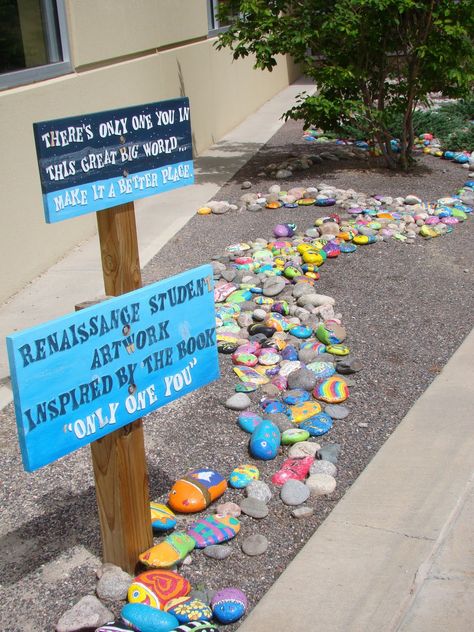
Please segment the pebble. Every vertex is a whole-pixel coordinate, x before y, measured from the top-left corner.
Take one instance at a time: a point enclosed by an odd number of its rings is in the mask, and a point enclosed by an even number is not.
[[[301,481],[292,479],[288,479],[283,485],[280,492],[280,497],[283,503],[290,506],[297,506],[303,504],[308,498],[310,494],[309,488]]]
[[[245,488],[245,492],[248,498],[252,497],[261,501],[267,503],[272,499],[272,493],[270,487],[263,481],[257,480],[259,481],[253,481]]]
[[[264,501],[257,498],[253,496],[249,496],[242,500],[240,504],[241,511],[245,514],[256,519],[262,519],[268,516],[269,511],[267,505]]]
[[[308,518],[314,515],[315,511],[314,507],[305,506],[301,506],[296,508],[291,511],[292,518],[293,517],[297,519],[301,519]]]
[[[114,616],[112,612],[103,605],[98,598],[92,595],[87,595],[81,599],[71,608],[63,614],[56,625],[56,632],[74,632],[85,629],[90,628],[94,629],[108,622],[113,620]]]
[[[245,538],[242,542],[241,548],[243,552],[247,555],[252,556],[256,556],[264,554],[267,550],[269,545],[267,538],[261,534],[254,534]]]
[[[319,451],[321,447],[318,443],[309,441],[305,441],[303,442],[299,442],[289,448],[288,452],[288,456],[295,458],[303,458],[307,456],[311,456],[316,457],[317,452]]]
[[[293,390],[294,389],[300,389],[308,391],[312,391],[315,387],[317,382],[317,378],[315,374],[311,370],[304,368],[297,368],[296,370],[291,372],[288,376],[288,387]]]
[[[97,584],[96,589],[97,596],[101,599],[113,601],[121,600],[125,600],[127,596],[129,588],[133,580],[133,578],[119,567],[108,563],[106,568],[102,574]]]
[[[341,420],[346,418],[350,414],[350,409],[346,406],[342,404],[327,404],[324,411],[334,419]]]
[[[323,460],[316,460],[311,466],[310,471],[310,475],[321,474],[327,474],[335,478],[337,474],[337,468],[335,464],[329,461]]]
[[[241,515],[241,510],[238,504],[233,502],[224,502],[226,503],[221,503],[216,506],[216,513],[223,515],[229,515],[237,518]]]
[[[330,443],[332,444],[327,444],[319,449],[316,453],[317,459],[322,460],[326,460],[336,464],[341,450],[341,446],[336,443]]]
[[[228,398],[225,402],[225,406],[230,409],[239,411],[244,410],[250,406],[252,402],[248,396],[244,393],[236,393]]]
[[[336,479],[332,476],[328,474],[322,473],[319,473],[309,476],[305,483],[308,489],[311,496],[319,496],[331,494],[335,489],[337,484]]]

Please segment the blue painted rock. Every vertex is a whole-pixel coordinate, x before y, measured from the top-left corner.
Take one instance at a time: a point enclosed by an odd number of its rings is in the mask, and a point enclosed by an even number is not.
[[[232,488],[242,489],[248,486],[252,480],[258,480],[260,475],[259,471],[257,467],[251,464],[246,464],[239,466],[233,470],[229,478],[229,482]]]
[[[211,545],[227,541],[236,536],[240,529],[240,522],[234,516],[215,514],[199,520],[192,524],[186,532],[188,536],[194,540],[196,548],[204,548]]]
[[[167,570],[149,570],[142,573],[136,577],[130,586],[128,592],[128,601],[131,603],[142,603],[160,609],[171,599],[188,595],[191,590],[191,585],[187,579],[175,572]]]
[[[169,632],[179,625],[179,621],[174,615],[141,603],[129,603],[123,607],[120,615],[124,622],[140,632]]]
[[[319,379],[323,379],[331,376],[335,374],[336,370],[334,364],[330,362],[320,362],[316,361],[311,363],[307,365],[307,368],[311,370]]]
[[[326,412],[322,412],[306,420],[300,424],[299,428],[308,432],[310,436],[320,436],[328,432],[331,428],[333,424],[333,420]]]
[[[175,616],[181,624],[197,620],[209,620],[212,616],[212,611],[210,607],[198,599],[190,596],[186,596],[170,600],[165,606],[164,610],[169,613]]]
[[[152,528],[156,531],[164,531],[168,530],[172,528],[176,525],[177,521],[175,514],[165,505],[160,503],[155,502],[151,502],[150,504]]]
[[[287,406],[282,402],[278,400],[268,400],[264,399],[261,403],[261,405],[266,414],[271,414],[282,413],[286,414]]]
[[[248,290],[237,290],[233,292],[226,298],[227,302],[232,303],[242,303],[247,301],[252,298],[252,293]]]
[[[305,339],[311,337],[312,333],[312,329],[308,327],[302,326],[295,326],[290,329],[290,333],[295,337]]]
[[[285,347],[281,352],[281,356],[283,360],[294,361],[298,360],[298,353],[296,349],[293,345],[289,344],[285,346]]]
[[[358,247],[354,244],[349,242],[342,242],[339,246],[341,253],[351,253],[356,251]]]
[[[300,423],[309,418],[321,412],[321,406],[318,402],[314,401],[307,401],[300,404],[295,405],[288,408],[288,412],[287,414],[291,420],[295,423]]]
[[[309,392],[302,389],[294,389],[287,392],[282,398],[285,403],[289,405],[294,405],[301,404],[306,401],[310,400],[311,397]]]
[[[321,354],[326,352],[326,345],[325,345],[318,341],[312,340],[311,341],[307,341],[303,342],[300,346],[300,349],[308,349],[318,354]]]
[[[215,471],[208,468],[200,468],[190,472],[184,477],[175,482],[170,492],[168,503],[173,510],[184,513],[192,513],[200,511],[204,509],[213,501],[221,496],[227,488],[227,482],[220,474]]]
[[[244,411],[239,414],[238,423],[241,429],[249,433],[253,433],[256,428],[263,420],[261,416],[256,413],[249,411]]]
[[[292,445],[299,442],[304,441],[308,439],[310,435],[308,431],[300,428],[291,428],[283,431],[281,438],[281,445]]]
[[[271,460],[277,456],[281,439],[280,431],[274,423],[265,420],[257,426],[251,437],[249,447],[251,455],[255,458],[263,460]]]
[[[211,601],[211,607],[215,619],[224,624],[235,622],[243,616],[247,608],[248,603],[245,595],[240,589],[234,588],[224,588],[215,593]]]
[[[327,198],[323,199],[316,199],[315,204],[318,206],[331,206],[336,204],[336,200],[333,198]]]

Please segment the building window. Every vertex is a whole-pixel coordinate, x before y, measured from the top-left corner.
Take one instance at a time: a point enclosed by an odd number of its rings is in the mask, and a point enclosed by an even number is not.
[[[8,88],[57,76],[71,71],[68,46],[64,0],[0,0],[0,88]]]
[[[209,35],[212,36],[226,29],[231,23],[233,19],[239,15],[239,2],[236,0],[208,0],[208,15]],[[220,20],[218,15],[219,9],[222,5],[226,5],[228,10],[228,16],[224,21]]]

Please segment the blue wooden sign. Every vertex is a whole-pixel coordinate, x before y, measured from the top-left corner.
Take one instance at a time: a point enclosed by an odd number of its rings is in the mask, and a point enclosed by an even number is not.
[[[38,159],[46,222],[51,223],[88,213],[105,209],[194,183],[189,100],[184,97],[161,102],[37,123],[33,125]]]
[[[7,336],[7,342],[19,438],[25,470],[32,471],[77,449],[218,378],[219,374],[216,348],[212,266],[205,265],[44,324]]]

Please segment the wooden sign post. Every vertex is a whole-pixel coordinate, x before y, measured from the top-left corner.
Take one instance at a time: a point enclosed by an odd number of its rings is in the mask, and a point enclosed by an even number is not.
[[[71,315],[7,337],[19,439],[26,470],[34,470],[88,443],[91,448],[102,537],[104,561],[115,563],[128,572],[134,572],[139,555],[152,544],[147,470],[141,416],[217,378],[218,370],[211,266],[203,266],[142,289],[133,200],[194,183],[188,100],[184,98],[151,104],[34,124],[46,221],[53,222],[96,211],[106,296],[116,297]]]

